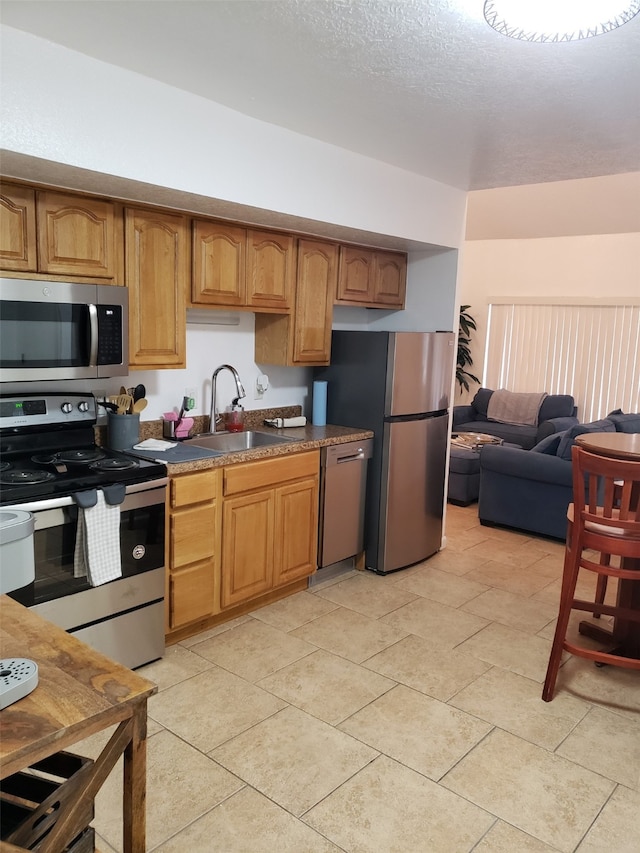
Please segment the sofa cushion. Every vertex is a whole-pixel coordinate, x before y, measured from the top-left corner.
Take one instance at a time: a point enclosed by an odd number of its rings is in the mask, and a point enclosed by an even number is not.
[[[575,442],[575,438],[580,435],[588,433],[609,432],[615,432],[616,428],[612,421],[608,419],[603,419],[592,422],[583,424],[577,424],[564,432],[559,443],[556,455],[561,458],[571,462],[571,448]]]
[[[575,402],[573,396],[569,395],[553,394],[547,396],[543,401],[539,413],[539,423],[551,419],[559,417],[569,417],[574,414]]]
[[[471,403],[476,413],[476,419],[483,420],[487,420],[487,412],[489,400],[494,391],[490,389],[480,388],[476,393]]]
[[[626,414],[622,413],[608,415],[608,419],[614,423],[616,431],[626,433],[640,433],[640,413],[630,413]]]

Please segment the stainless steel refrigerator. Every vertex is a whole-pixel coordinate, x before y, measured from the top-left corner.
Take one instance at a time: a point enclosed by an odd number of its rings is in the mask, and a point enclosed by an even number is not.
[[[334,331],[332,335],[331,363],[329,367],[316,369],[314,378],[327,380],[327,423],[369,429],[375,432],[373,456],[370,461],[367,488],[365,522],[366,568],[383,574],[410,566],[434,554],[441,546],[449,409],[453,379],[455,335],[451,332],[418,333],[414,332]]]

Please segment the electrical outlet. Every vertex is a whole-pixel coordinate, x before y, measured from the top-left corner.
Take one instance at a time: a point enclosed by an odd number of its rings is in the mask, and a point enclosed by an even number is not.
[[[184,396],[188,398],[188,405],[189,411],[193,411],[197,407],[197,403],[196,392],[194,388],[190,387],[185,389]]]
[[[259,374],[256,379],[256,382],[254,388],[254,399],[259,400],[263,398],[266,391],[269,387],[269,377],[265,374]]]

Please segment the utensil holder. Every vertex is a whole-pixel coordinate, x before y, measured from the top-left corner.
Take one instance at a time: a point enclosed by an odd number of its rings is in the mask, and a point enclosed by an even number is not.
[[[113,450],[124,450],[132,448],[139,441],[140,418],[140,414],[126,414],[120,415],[109,411],[107,414],[108,419],[107,426],[108,447]]]

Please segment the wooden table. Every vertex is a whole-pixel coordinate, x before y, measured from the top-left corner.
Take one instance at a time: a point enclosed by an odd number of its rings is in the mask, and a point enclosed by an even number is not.
[[[575,437],[576,444],[588,451],[600,455],[637,462],[640,462],[640,434],[616,433],[588,433]],[[640,658],[640,623],[617,618],[612,632],[587,622],[580,622],[579,632],[596,640],[615,644],[616,653],[633,658]],[[617,605],[621,607],[640,610],[640,582],[619,579]],[[635,568],[640,572],[640,560],[624,560],[624,568]]]
[[[59,853],[73,838],[78,829],[78,817],[88,800],[92,801],[121,754],[124,753],[123,840],[124,853],[144,853],[146,837],[146,734],[148,697],[157,691],[156,685],[95,651],[83,643],[3,594],[0,598],[0,658],[26,658],[35,661],[39,669],[39,684],[31,694],[0,711],[0,775],[2,779],[113,725],[118,724],[108,743],[82,780],[80,788],[39,849],[43,853]],[[11,850],[11,845],[1,844],[0,849]]]

